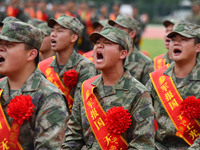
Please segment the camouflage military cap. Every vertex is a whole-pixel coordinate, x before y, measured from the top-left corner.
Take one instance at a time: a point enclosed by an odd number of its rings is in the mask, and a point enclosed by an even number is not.
[[[27,23],[33,25],[33,26],[38,27],[39,25],[39,24],[43,23],[43,21],[36,19],[30,19],[30,21],[29,19]]]
[[[200,38],[200,27],[199,25],[185,22],[179,22],[175,24],[173,28],[173,31],[167,35],[168,38],[172,38],[173,37],[177,34],[179,34],[185,37],[190,38],[194,38],[196,37]]]
[[[47,36],[49,36],[51,34],[52,28],[49,27],[46,22],[40,24],[39,23],[38,28],[42,30],[43,33]]]
[[[99,39],[97,38],[103,37],[111,41],[120,45],[125,49],[128,51],[131,49],[132,45],[132,41],[130,37],[127,33],[122,30],[111,26],[107,26],[102,29],[100,33],[95,32],[90,35],[89,37],[92,42],[97,43],[95,42]]]
[[[117,24],[125,28],[129,29],[134,30],[138,33],[140,31],[141,27],[140,23],[135,19],[131,17],[122,15],[118,15],[115,21],[111,20],[108,21],[108,22],[111,26],[115,26],[113,25]]]
[[[163,24],[166,28],[167,27],[171,24],[173,24],[174,25],[177,21],[178,23],[178,20],[173,18],[167,18],[169,19],[165,19],[163,22]]]
[[[13,21],[22,21],[14,17],[9,17],[11,16],[4,18],[3,21],[0,22],[0,26],[4,26],[2,25],[6,22]]]
[[[10,21],[12,22],[6,22],[3,26],[0,36],[0,40],[3,40],[11,42],[25,43],[32,46],[38,50],[39,50],[44,37],[44,36],[43,32],[39,29],[29,24],[22,22],[17,22],[19,21],[14,22]]]
[[[57,20],[53,19],[50,19],[48,22],[48,26],[52,28],[56,23],[60,25],[65,28],[69,29],[73,31],[80,36],[81,36],[84,28],[84,25],[75,17],[70,16],[66,15],[61,15]]]
[[[94,28],[97,28],[99,26],[106,27],[104,26],[109,26],[108,21],[108,19],[103,19],[105,20],[100,20],[95,22],[92,24]]]

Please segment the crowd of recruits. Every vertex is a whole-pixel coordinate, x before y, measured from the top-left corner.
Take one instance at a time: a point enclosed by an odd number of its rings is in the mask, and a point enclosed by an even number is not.
[[[7,114],[8,103],[17,95],[30,95],[35,106],[33,115],[30,119],[25,121],[21,127],[18,139],[20,146],[24,149],[61,149],[80,149],[84,147],[88,149],[105,149],[112,146],[119,148],[152,149],[193,149],[199,148],[198,127],[186,137],[176,136],[177,127],[176,129],[173,123],[174,121],[171,117],[162,101],[157,85],[156,81],[160,82],[160,77],[165,76],[165,78],[172,77],[170,81],[174,84],[182,99],[192,96],[199,97],[198,93],[199,89],[199,61],[197,57],[200,50],[199,39],[199,34],[200,28],[198,25],[187,23],[181,21],[176,24],[168,19],[168,23],[164,22],[166,28],[167,38],[164,42],[169,42],[169,50],[165,56],[174,60],[169,67],[164,66],[153,72],[153,64],[150,59],[137,50],[132,43],[137,32],[137,23],[133,18],[119,15],[115,21],[109,20],[107,25],[99,32],[95,32],[90,35],[90,39],[94,44],[93,55],[95,63],[75,52],[74,47],[83,30],[83,26],[77,18],[65,15],[61,15],[58,19],[50,19],[47,23],[52,29],[50,36],[51,38],[51,50],[56,54],[39,63],[39,52],[45,34],[39,29],[29,24],[19,21],[8,21],[2,22],[3,26],[0,37],[0,54],[1,58],[0,69],[0,74],[6,76],[0,81],[1,95],[1,107],[5,116],[4,121],[11,125],[13,120]],[[121,106],[130,113],[132,121],[130,127],[117,139],[124,142],[113,145],[113,135],[104,127],[105,115],[98,116],[102,112],[104,113],[116,106]],[[63,79],[64,74],[74,69],[78,74],[76,85],[71,88],[65,86]],[[91,91],[90,95],[94,95],[92,101],[94,109],[89,112],[92,114],[85,113],[90,109],[85,104],[90,100],[85,97],[87,97],[87,91]],[[91,115],[95,118],[102,118],[101,125],[102,131],[97,130],[92,126],[95,121],[91,119]],[[9,143],[8,137],[2,137],[0,143]],[[168,28],[169,24],[175,25],[173,31],[169,32]],[[155,121],[158,126],[155,133],[154,126]],[[98,138],[102,133],[106,133],[104,137]],[[172,103],[175,109],[177,103]],[[151,79],[147,76],[150,72]],[[171,93],[171,97],[177,93]]]

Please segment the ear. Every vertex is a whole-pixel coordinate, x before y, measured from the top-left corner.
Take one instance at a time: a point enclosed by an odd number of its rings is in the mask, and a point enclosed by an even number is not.
[[[74,43],[77,41],[78,37],[78,35],[76,34],[72,34],[71,37],[71,42]]]
[[[134,30],[130,32],[129,33],[129,37],[130,35],[131,39],[134,39],[136,35],[136,31]]]
[[[122,60],[126,58],[127,54],[127,50],[121,50],[120,53],[120,59],[122,59]]]
[[[200,43],[196,44],[196,51],[197,53],[200,52]]]
[[[27,50],[29,51],[27,59],[27,61],[30,61],[35,60],[36,56],[37,58],[38,52],[36,49],[30,49],[32,50]]]

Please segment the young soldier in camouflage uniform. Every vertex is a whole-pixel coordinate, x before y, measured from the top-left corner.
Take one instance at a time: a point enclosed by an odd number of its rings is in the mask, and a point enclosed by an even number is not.
[[[125,68],[129,70],[132,76],[136,78],[138,80],[145,85],[149,79],[149,73],[150,73],[154,70],[152,61],[146,56],[139,51],[137,49],[135,45],[133,45],[129,52],[128,56],[125,63]],[[111,20],[110,19],[108,23],[111,25],[123,30],[127,33],[128,33],[132,40],[133,42],[135,37],[139,31],[139,23],[133,18],[127,16],[119,15],[116,20],[116,21]]]
[[[164,39],[165,47],[167,50],[168,51],[164,54],[162,54],[160,55],[155,57],[154,60],[154,68],[155,70],[160,68],[169,63],[170,64],[171,64],[173,60],[172,61],[171,55],[169,49],[169,44],[171,39],[166,36],[171,32],[172,32],[174,24],[178,21],[172,18],[170,18],[165,20],[164,19],[163,24],[165,28],[165,32]]]
[[[196,98],[200,98],[200,92],[199,94],[200,84],[200,64],[197,56],[200,51],[200,26],[194,24],[188,23],[180,22],[175,24],[173,30],[167,37],[171,39],[170,45],[172,49],[172,57],[174,61],[169,67],[165,66],[157,70],[150,74],[151,78],[146,85],[149,89],[154,102],[154,107],[156,114],[155,116],[158,124],[158,128],[156,132],[156,147],[159,149],[169,149],[184,150],[188,148],[194,141],[198,136],[200,131],[199,126],[195,121],[198,118],[191,118],[190,120],[185,116],[187,115],[182,107],[188,100],[192,103],[190,96],[195,96]],[[194,102],[193,105],[197,105]],[[185,131],[181,130],[185,128]],[[188,109],[188,111],[193,111]],[[184,120],[189,120],[189,122],[187,121]]]
[[[17,22],[10,22],[4,23],[2,31],[0,35],[0,74],[7,76],[0,83],[0,112],[1,116],[0,120],[1,127],[0,134],[0,145],[4,150],[10,146],[6,145],[13,136],[9,136],[9,130],[7,129],[14,121],[16,122],[17,120],[11,118],[8,112],[8,108],[16,99],[15,95],[21,98],[28,95],[32,98],[31,102],[34,107],[33,109],[34,111],[32,115],[28,119],[24,121],[20,128],[19,134],[17,139],[21,145],[22,148],[26,150],[37,149],[60,149],[60,146],[63,140],[66,123],[69,115],[69,111],[67,105],[66,105],[64,96],[56,86],[50,83],[41,73],[37,68],[37,66],[39,59],[39,51],[43,38],[43,34],[40,30],[33,26],[26,23],[15,21]],[[26,99],[21,99],[21,105],[25,106],[27,103]],[[18,110],[17,113],[24,111],[25,107],[21,108],[14,108]],[[1,115],[4,114],[5,118]],[[5,123],[8,122],[8,125]],[[14,145],[16,146],[16,142]]]
[[[66,131],[66,138],[62,147],[63,149],[80,150],[85,145],[87,149],[93,149],[97,150],[102,149],[107,149],[112,147],[117,149],[130,149],[147,149],[149,150],[154,149],[154,111],[149,93],[145,87],[138,81],[130,75],[129,71],[124,68],[123,64],[132,43],[130,37],[123,31],[117,28],[110,26],[102,29],[100,33],[94,33],[90,35],[90,40],[95,43],[94,50],[95,67],[100,70],[101,70],[102,74],[85,81],[82,86],[82,93],[77,93],[73,107],[71,116]],[[121,138],[125,140],[126,145],[122,148],[121,144],[113,146],[115,140],[112,135],[113,131],[107,132],[107,125],[105,119],[105,113],[120,106],[129,112],[132,120],[130,125],[125,132],[121,134]],[[120,116],[115,121],[119,123]],[[91,88],[86,87],[88,86],[93,88],[92,92],[90,93]],[[87,111],[90,109],[94,109],[89,112]],[[102,116],[101,112],[104,112]]]
[[[80,21],[77,18],[65,15],[61,15],[57,20],[53,19],[48,20],[48,25],[53,28],[51,34],[51,48],[55,53],[56,51],[56,55],[55,57],[51,57],[48,59],[39,63],[39,69],[44,73],[48,80],[55,84],[64,93],[67,98],[70,110],[71,110],[75,91],[80,88],[83,81],[87,79],[96,75],[96,70],[93,63],[88,59],[80,55],[75,52],[74,47],[78,39],[78,37],[80,37],[84,27]],[[74,79],[67,79],[70,80],[74,80],[75,84],[72,88],[71,86],[65,85],[64,81],[63,76],[70,71],[72,71],[75,70],[78,74],[78,78]],[[57,77],[52,77],[53,75]],[[50,71],[48,70],[53,69]]]

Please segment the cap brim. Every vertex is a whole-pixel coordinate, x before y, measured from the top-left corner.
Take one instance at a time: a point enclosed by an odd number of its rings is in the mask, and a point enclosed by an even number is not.
[[[47,23],[49,27],[53,28],[54,25],[58,23],[59,24],[55,19],[49,19]]]
[[[8,41],[9,42],[14,42],[21,43],[23,42],[18,40],[5,36],[0,34],[0,40]]]
[[[97,43],[95,42],[101,37],[107,38],[106,39],[115,43],[117,42],[113,40],[109,38],[109,40],[108,37],[105,36],[97,32],[95,32],[93,33],[89,36],[89,38],[93,43]]]
[[[97,28],[98,26],[102,26],[99,22],[95,22],[92,24],[93,28]]]
[[[103,36],[97,32],[92,33],[89,37],[89,38],[93,43],[97,43],[96,42],[99,37],[105,37]],[[107,39],[106,36],[105,38]]]
[[[168,34],[167,37],[170,38],[171,38],[178,34],[184,37],[189,38],[193,38],[195,37],[181,32],[172,32]]]
[[[174,23],[168,20],[166,21],[164,21],[163,24],[166,28],[167,27],[171,24],[175,24]]]
[[[108,23],[109,25],[114,26],[116,24],[121,26],[125,28],[129,28],[126,26],[125,26],[119,22],[111,20],[109,20]]]

